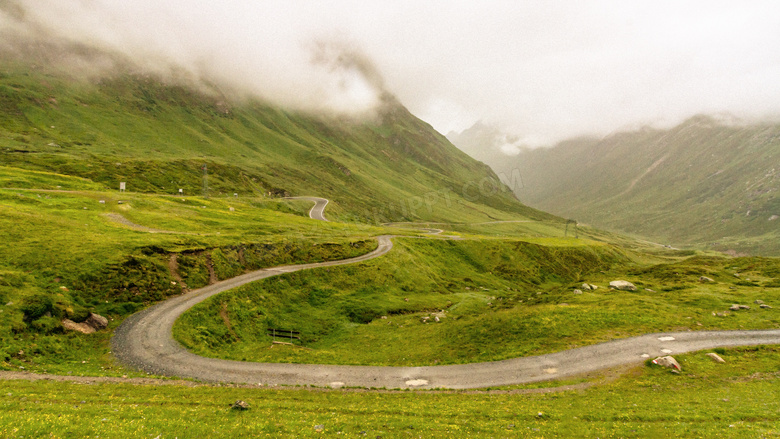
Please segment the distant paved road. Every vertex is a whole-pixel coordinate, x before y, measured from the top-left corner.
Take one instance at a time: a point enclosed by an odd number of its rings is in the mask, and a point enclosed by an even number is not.
[[[193,306],[216,294],[258,280],[295,271],[363,262],[386,254],[392,247],[391,236],[380,236],[378,248],[365,255],[347,260],[269,268],[238,276],[167,300],[130,317],[116,330],[112,340],[112,352],[124,364],[158,375],[195,378],[203,381],[282,385],[346,386],[396,388],[447,388],[456,389],[479,388],[527,383],[560,378],[643,361],[654,357],[720,347],[767,344],[780,344],[780,330],[730,331],[703,331],[649,334],[550,354],[492,362],[442,366],[408,367],[354,366],[241,362],[202,357],[189,352],[172,338],[172,328],[176,319]],[[321,212],[328,200],[306,196],[316,203],[310,214],[312,218],[324,220]],[[321,201],[322,208],[315,212]]]
[[[324,210],[326,206],[329,202],[329,200],[323,198],[315,197],[285,197],[285,199],[299,199],[311,201],[316,204],[310,209],[309,214],[310,218],[323,221],[328,221],[324,216]]]

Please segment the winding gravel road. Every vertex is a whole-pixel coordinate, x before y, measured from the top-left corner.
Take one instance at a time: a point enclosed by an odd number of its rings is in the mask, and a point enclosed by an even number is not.
[[[323,198],[317,197],[286,197],[283,199],[298,199],[311,201],[316,204],[310,209],[309,213],[309,217],[312,219],[324,221],[328,221],[324,216],[324,210],[326,206],[329,202],[329,200]]]
[[[196,304],[216,294],[257,280],[295,271],[363,262],[386,254],[392,247],[391,236],[379,236],[377,249],[363,256],[340,261],[276,267],[256,271],[210,285],[167,300],[130,317],[116,330],[112,340],[113,353],[124,364],[153,374],[192,378],[210,382],[226,382],[271,385],[310,385],[340,387],[345,386],[395,388],[445,388],[456,389],[479,388],[527,383],[560,378],[643,361],[648,358],[721,347],[768,344],[780,344],[780,330],[730,331],[701,331],[649,334],[550,354],[492,362],[457,365],[417,367],[392,367],[259,363],[232,361],[201,357],[188,351],[172,338],[172,327],[178,317]],[[306,197],[316,202],[309,216],[324,221],[322,211],[327,203],[325,199]]]

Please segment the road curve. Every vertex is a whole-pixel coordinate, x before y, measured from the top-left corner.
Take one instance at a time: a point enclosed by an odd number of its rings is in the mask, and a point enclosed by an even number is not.
[[[210,382],[224,382],[272,385],[299,385],[372,387],[383,388],[441,388],[460,389],[494,387],[556,379],[644,361],[648,358],[721,347],[770,344],[780,344],[780,330],[720,331],[700,331],[648,334],[549,354],[491,362],[456,365],[412,367],[353,366],[240,362],[202,357],[189,352],[172,338],[172,327],[177,318],[193,306],[221,292],[258,280],[295,271],[363,262],[386,254],[392,247],[391,236],[379,236],[377,249],[365,255],[340,261],[284,266],[259,270],[213,284],[167,300],[127,318],[116,331],[112,339],[112,352],[124,364],[157,375],[192,378]],[[313,207],[310,217],[314,218],[322,213],[316,214]]]
[[[298,199],[311,201],[316,204],[310,209],[309,214],[310,218],[317,220],[324,221],[328,221],[324,216],[324,210],[329,201],[330,200],[318,197],[286,197],[283,199]]]

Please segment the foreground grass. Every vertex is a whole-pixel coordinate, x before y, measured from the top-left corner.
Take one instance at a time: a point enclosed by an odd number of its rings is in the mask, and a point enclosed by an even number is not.
[[[684,371],[678,376],[656,367],[640,367],[610,383],[581,390],[543,394],[521,393],[397,392],[331,391],[303,389],[159,386],[116,384],[89,385],[44,381],[0,381],[0,437],[162,437],[309,437],[313,436],[376,437],[646,437],[653,435],[668,437],[780,437],[780,372],[780,347],[754,347],[719,351],[728,363],[717,365],[702,353],[679,356]],[[230,405],[238,399],[249,402],[251,409],[242,413],[230,409]]]

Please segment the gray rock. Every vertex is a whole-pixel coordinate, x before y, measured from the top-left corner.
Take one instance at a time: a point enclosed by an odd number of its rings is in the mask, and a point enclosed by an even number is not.
[[[583,283],[581,288],[584,290],[591,290],[591,286],[588,284],[587,283]]]
[[[578,289],[575,289],[574,291],[573,289],[573,294],[578,295],[584,294],[582,293],[584,292]]]
[[[711,353],[713,352],[705,354],[709,357],[714,361],[717,363],[725,363],[725,360],[716,353]]]
[[[765,309],[772,309],[773,307],[767,304],[760,304],[760,308]]]
[[[611,281],[609,284],[610,288],[613,288],[618,290],[629,291],[635,291],[638,289],[635,285],[630,282],[622,280],[614,280],[616,281]]]
[[[755,302],[753,303],[760,305],[764,304],[765,302],[761,300],[755,300]]]
[[[95,331],[105,329],[108,325],[108,319],[98,314],[90,313],[87,319],[84,323],[92,327]]]
[[[237,400],[236,402],[232,404],[231,409],[236,410],[244,411],[250,409],[250,407],[248,403],[242,400]]]
[[[711,278],[706,276],[700,276],[699,281],[702,282],[713,282],[715,281]]]
[[[598,286],[593,284],[589,284],[591,288],[591,290],[597,290],[599,287]]]
[[[91,326],[85,323],[77,323],[68,319],[64,319],[61,323],[63,327],[66,331],[72,331],[79,332],[85,334],[90,334],[95,332],[95,329]]]
[[[750,308],[748,305],[732,304],[729,309],[733,311],[744,310],[749,310]]]
[[[679,364],[675,358],[671,356],[666,356],[662,357],[659,357],[651,361],[654,363],[661,366],[679,371],[682,369]]]

